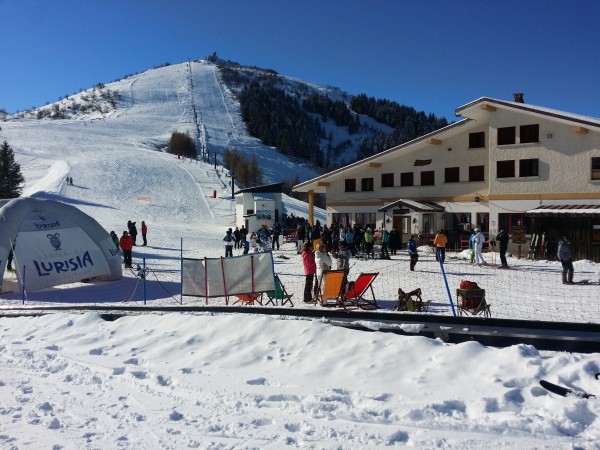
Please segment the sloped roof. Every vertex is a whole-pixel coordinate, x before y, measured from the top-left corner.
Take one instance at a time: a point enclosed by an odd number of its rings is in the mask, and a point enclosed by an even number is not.
[[[456,109],[456,115],[464,117],[474,118],[473,113],[477,114],[482,112],[480,105],[485,104],[495,105],[500,107],[517,109],[522,111],[546,116],[565,121],[571,122],[577,124],[600,128],[600,118],[596,118],[539,106],[518,102],[505,101],[487,97],[482,97]]]
[[[444,211],[445,208],[437,204],[430,202],[419,202],[414,200],[406,199],[400,199],[390,203],[389,203],[378,209],[378,212],[385,212],[391,209],[398,207],[402,207],[419,212],[429,212]]]
[[[271,192],[260,192],[256,193],[253,193],[253,196],[254,200],[263,200],[274,201],[276,200],[275,195],[275,193]]]
[[[258,186],[248,188],[239,190],[233,193],[234,195],[242,193],[283,193],[283,182],[273,184]]]
[[[564,216],[577,217],[594,215],[600,215],[600,205],[544,205],[532,210],[526,211],[526,215],[539,216]]]

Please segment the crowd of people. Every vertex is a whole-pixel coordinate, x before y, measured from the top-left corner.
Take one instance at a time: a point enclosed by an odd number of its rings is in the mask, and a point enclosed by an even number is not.
[[[110,231],[110,235],[117,250],[118,251],[122,251],[124,266],[126,268],[132,268],[132,253],[133,247],[137,245],[137,239],[138,231],[136,223],[128,219],[127,226],[127,230],[124,230],[120,238],[116,235],[115,231]],[[142,246],[147,246],[147,238],[148,228],[144,220],[141,225]]]

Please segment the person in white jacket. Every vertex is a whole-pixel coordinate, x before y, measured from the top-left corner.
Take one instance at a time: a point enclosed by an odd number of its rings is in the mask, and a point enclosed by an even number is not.
[[[482,250],[485,243],[485,235],[481,231],[481,229],[477,228],[475,230],[475,235],[473,238],[473,244],[475,252],[475,263],[479,265],[483,264],[483,266],[487,264],[482,255]]]
[[[314,296],[317,297],[320,295],[319,287],[323,293],[324,285],[324,282],[322,287],[321,285],[324,273],[330,270],[332,265],[332,261],[330,255],[326,252],[326,244],[320,243],[315,254],[316,272],[317,282],[314,289]]]

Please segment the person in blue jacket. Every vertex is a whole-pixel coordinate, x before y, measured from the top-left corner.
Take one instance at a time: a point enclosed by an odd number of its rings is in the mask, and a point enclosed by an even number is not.
[[[409,240],[407,244],[407,249],[410,259],[410,270],[413,271],[415,270],[415,267],[418,260],[418,254],[417,247],[414,235],[411,235]]]

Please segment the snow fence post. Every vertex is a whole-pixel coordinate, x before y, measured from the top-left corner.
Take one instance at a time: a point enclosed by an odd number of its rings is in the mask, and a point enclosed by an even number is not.
[[[22,277],[22,303],[24,306],[25,302],[25,292],[26,274],[26,265],[23,266]]]
[[[183,288],[183,238],[180,238],[180,303],[182,306]]]
[[[446,275],[442,259],[441,252],[440,250],[436,250],[436,252],[440,266],[443,277],[445,284],[449,300],[449,302],[451,306],[454,318],[455,317],[456,317],[455,307],[454,307]]]
[[[144,305],[148,304],[147,303],[147,295],[146,276],[146,259],[144,256],[143,260],[142,275],[143,285],[143,289]]]

